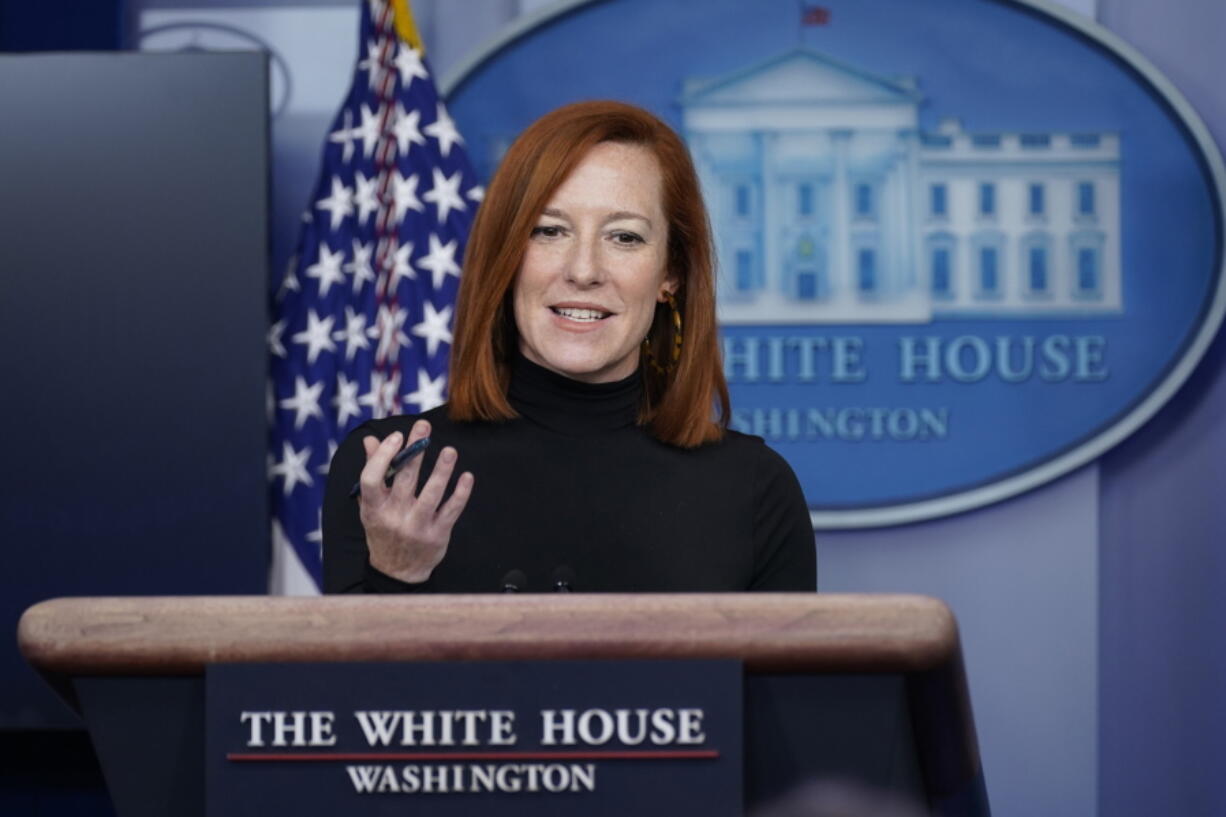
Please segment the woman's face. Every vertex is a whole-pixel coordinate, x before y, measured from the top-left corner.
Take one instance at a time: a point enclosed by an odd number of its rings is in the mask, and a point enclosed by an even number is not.
[[[512,293],[521,354],[539,365],[576,380],[594,383],[617,381],[632,374],[638,366],[639,348],[665,290],[675,291],[676,283],[666,272],[668,229],[663,210],[661,170],[652,151],[634,144],[600,143],[588,153],[556,191],[535,224]]]

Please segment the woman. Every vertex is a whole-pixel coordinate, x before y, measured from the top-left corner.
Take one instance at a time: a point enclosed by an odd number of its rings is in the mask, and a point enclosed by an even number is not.
[[[332,461],[324,510],[325,589],[329,592],[493,592],[510,585],[522,590],[645,591],[813,590],[816,568],[808,511],[793,473],[761,440],[726,429],[730,406],[718,352],[710,233],[694,169],[682,141],[664,123],[641,109],[615,102],[586,102],[555,110],[526,129],[503,159],[472,228],[458,297],[449,404],[418,416],[368,422],[351,433]],[[431,445],[387,486],[382,477],[398,449],[427,436]],[[360,499],[347,495],[360,480]]]

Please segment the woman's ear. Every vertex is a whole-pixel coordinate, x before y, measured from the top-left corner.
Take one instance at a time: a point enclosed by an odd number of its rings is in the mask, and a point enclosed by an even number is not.
[[[679,287],[680,282],[678,277],[674,274],[670,273],[666,277],[657,296],[657,302],[662,303],[667,302],[666,293],[670,295],[675,295]]]

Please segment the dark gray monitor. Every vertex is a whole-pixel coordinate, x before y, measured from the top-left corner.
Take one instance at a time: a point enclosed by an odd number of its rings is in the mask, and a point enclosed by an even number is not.
[[[0,572],[0,623],[10,635],[0,643],[0,730],[72,727],[78,722],[18,655],[13,632],[24,608],[52,596],[262,593],[266,588],[268,564],[265,435],[268,156],[267,70],[263,53],[67,54],[0,55],[0,426],[4,432],[0,473],[0,533],[5,563]]]

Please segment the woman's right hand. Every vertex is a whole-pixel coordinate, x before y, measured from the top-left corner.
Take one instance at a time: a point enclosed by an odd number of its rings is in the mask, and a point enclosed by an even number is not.
[[[405,444],[401,432],[394,432],[381,442],[369,435],[363,439],[367,460],[360,476],[360,518],[365,530],[371,566],[383,573],[404,582],[419,583],[426,580],[446,554],[453,526],[466,505],[475,480],[470,472],[461,473],[451,497],[442,503],[444,491],[456,465],[457,451],[448,446],[439,453],[434,469],[418,495],[416,491],[423,456],[416,457],[398,473],[389,488],[383,480],[392,458]],[[430,435],[430,423],[419,419],[410,430],[408,444]]]

